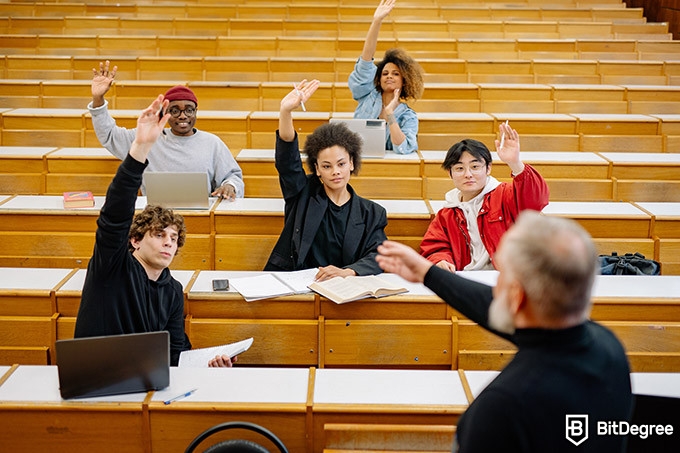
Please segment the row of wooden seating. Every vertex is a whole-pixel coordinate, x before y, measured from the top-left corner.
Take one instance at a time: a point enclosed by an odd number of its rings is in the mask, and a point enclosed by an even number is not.
[[[98,68],[101,61],[109,59],[118,69],[118,83],[173,81],[178,83],[217,82],[229,83],[240,82],[260,83],[269,82],[291,82],[312,77],[326,83],[345,83],[354,68],[357,58],[281,57],[267,55],[196,57],[166,56],[110,56],[105,54],[84,56],[56,55],[1,55],[0,60],[0,72],[5,80],[73,80],[73,84],[89,82],[93,68]],[[515,84],[627,85],[646,86],[680,85],[680,47],[676,47],[675,60],[586,60],[564,59],[493,59],[427,58],[419,61],[424,70],[424,83],[486,83]]]
[[[345,37],[286,36],[277,33],[269,35],[255,31],[241,36],[179,36],[156,34],[119,35],[111,34],[0,34],[0,55],[65,55],[87,56],[98,55],[110,58],[125,56],[163,56],[198,57],[221,56],[246,56],[328,58],[358,58],[363,44],[363,38]],[[678,47],[677,42],[662,34],[624,37],[620,39],[577,32],[568,37],[544,36],[529,36],[465,38],[430,38],[423,32],[421,37],[402,37],[398,39],[380,39],[377,51],[395,47],[405,48],[415,59],[437,58],[458,59],[496,59],[511,60],[539,58],[543,59],[588,60],[627,60],[660,61],[677,59]],[[308,46],[310,37],[314,37],[314,46]]]
[[[332,20],[371,19],[375,7],[359,2],[321,2],[317,0],[308,2],[266,2],[266,8],[262,7],[261,2],[220,1],[216,2],[164,2],[163,7],[158,9],[156,2],[146,1],[132,3],[78,2],[21,2],[15,1],[0,6],[0,16],[20,17],[103,16],[125,18],[141,18],[156,17],[168,20],[186,18],[251,18],[301,19],[310,18]],[[561,5],[556,2],[542,4],[534,1],[530,3],[513,2],[513,7],[509,8],[502,4],[469,1],[456,3],[431,1],[429,5],[425,2],[397,4],[391,17],[402,19],[416,18],[482,20],[562,20],[599,21],[608,20],[636,22],[643,17],[643,8],[632,8],[619,1],[602,2],[573,2]]]
[[[250,197],[230,203],[222,202],[209,211],[183,211],[189,234],[185,246],[172,264],[175,269],[209,269],[255,270],[262,269],[283,227],[283,200],[279,198],[264,198]],[[3,221],[0,226],[5,242],[0,257],[0,266],[67,267],[86,267],[92,252],[98,211],[104,200],[104,196],[96,196],[95,209],[64,210],[61,196],[1,196],[0,213]],[[678,212],[679,202],[635,202],[552,201],[544,210],[546,214],[571,218],[583,225],[592,235],[601,254],[639,252],[662,263],[662,272],[669,275],[680,274]],[[443,192],[436,200],[414,199],[373,199],[387,209],[387,236],[417,249],[434,215],[443,205]],[[356,179],[352,184],[365,196],[371,196],[371,186],[395,187],[398,177],[369,177],[363,180]],[[562,187],[565,192],[571,187],[573,192],[580,192],[582,187],[589,187],[590,180],[567,179]],[[142,208],[147,201],[141,196],[137,208]],[[647,181],[641,180],[637,184],[644,187]],[[250,184],[254,178],[246,178],[246,185]],[[677,188],[677,180],[672,183]]]
[[[313,366],[323,368],[376,368],[499,370],[514,355],[515,347],[462,316],[421,285],[411,285],[409,293],[377,300],[369,299],[339,305],[313,294],[304,294],[246,303],[237,292],[216,294],[209,289],[212,278],[232,278],[249,274],[226,271],[172,271],[185,288],[186,312],[186,330],[194,347],[207,347],[248,337],[258,338],[256,343],[243,358],[242,364],[256,366]],[[53,349],[55,340],[72,338],[86,270],[66,269],[0,268],[0,364],[54,364]],[[678,287],[678,276],[598,277],[592,318],[610,327],[621,339],[627,349],[634,371],[678,371],[680,367],[678,297],[666,293]],[[493,285],[495,271],[467,276]],[[15,277],[21,272],[38,280],[28,285],[25,278]],[[284,347],[280,338],[287,338]],[[376,343],[375,337],[385,340]]]
[[[436,112],[501,113],[556,113],[560,114],[583,113],[616,114],[680,114],[680,86],[542,83],[538,84],[522,83],[434,83],[426,83],[423,98],[408,104],[418,113]],[[5,108],[83,109],[91,100],[91,82],[87,80],[55,79],[1,79],[0,84],[0,104]],[[276,109],[281,97],[290,90],[293,82],[202,81],[198,82],[178,82],[193,89],[200,101],[201,110],[221,110],[227,100],[230,110],[269,111]],[[110,110],[142,109],[149,103],[149,92],[162,93],[177,80],[158,80],[122,81],[114,84],[106,95]],[[322,82],[317,94],[309,101],[309,109],[333,112],[349,112],[357,105],[346,82]],[[264,63],[269,65],[282,63],[269,61]],[[160,77],[166,73],[157,73]]]
[[[680,138],[680,116],[672,114],[601,114],[581,113],[565,114],[543,113],[419,113],[419,146],[421,150],[447,150],[453,143],[466,138],[474,138],[484,142],[493,150],[499,124],[508,120],[522,136],[523,150],[530,151],[648,152],[675,152]],[[94,132],[89,113],[86,109],[17,108],[0,110],[2,125],[0,129],[0,146],[91,147],[101,146]],[[274,140],[273,132],[278,128],[278,111],[241,111],[199,110],[197,127],[220,136],[236,155],[241,149],[272,148]],[[352,113],[323,111],[328,106],[311,99],[308,108],[321,111],[294,112],[295,123],[302,142],[313,130],[333,117],[349,117]],[[140,107],[131,110],[111,110],[119,126],[134,128]],[[167,86],[153,90],[147,88],[139,105],[147,106],[149,93],[163,93]],[[280,99],[291,89],[287,86],[278,86],[279,94],[271,99]]]
[[[0,12],[0,32],[8,34],[87,35],[169,35],[181,37],[262,36],[272,37],[295,36],[335,38],[346,37],[363,38],[369,25],[368,21],[336,20],[316,19],[312,17],[297,19],[260,18],[244,19],[191,18],[171,19],[160,17],[144,17],[130,18],[74,16],[64,17],[3,17]],[[648,23],[641,18],[634,22],[551,20],[474,20],[409,20],[387,21],[381,28],[382,38],[394,40],[423,37],[440,39],[451,38],[473,38],[480,39],[517,38],[566,39],[570,38],[643,39],[672,40],[667,23]]]

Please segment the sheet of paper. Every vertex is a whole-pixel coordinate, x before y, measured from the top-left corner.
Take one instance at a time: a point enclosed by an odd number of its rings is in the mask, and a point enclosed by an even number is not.
[[[247,351],[253,343],[253,337],[239,342],[213,347],[193,349],[191,350],[181,352],[178,365],[180,367],[207,367],[209,361],[218,355],[228,355],[229,357],[233,357]]]
[[[311,292],[311,290],[307,287],[314,282],[314,278],[318,272],[318,268],[311,268],[298,271],[284,272],[274,272],[273,274],[291,288],[294,292],[298,294]]]
[[[294,290],[270,273],[249,277],[230,278],[230,286],[240,293],[246,301],[252,301],[286,295],[293,294]]]

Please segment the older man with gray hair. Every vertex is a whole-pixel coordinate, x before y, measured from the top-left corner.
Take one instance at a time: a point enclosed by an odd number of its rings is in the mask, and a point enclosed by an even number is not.
[[[495,257],[499,273],[496,287],[491,287],[462,277],[439,268],[406,245],[388,241],[379,247],[378,264],[387,272],[397,273],[410,281],[422,282],[454,308],[481,326],[514,343],[518,348],[517,354],[495,379],[478,396],[459,420],[453,451],[468,452],[568,452],[623,452],[626,447],[626,437],[618,435],[599,436],[596,427],[598,421],[629,421],[632,415],[633,401],[627,357],[621,344],[611,331],[589,319],[592,286],[599,269],[597,252],[589,235],[574,221],[542,215],[534,211],[524,211],[502,239]],[[587,428],[591,436],[577,447],[568,438],[565,427],[570,415],[588,416],[582,428]]]

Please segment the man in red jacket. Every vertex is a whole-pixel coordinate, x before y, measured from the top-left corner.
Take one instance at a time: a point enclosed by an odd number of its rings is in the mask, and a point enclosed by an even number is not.
[[[512,172],[512,183],[500,182],[491,175],[492,157],[487,147],[477,140],[467,139],[457,143],[450,148],[442,165],[454,182],[455,188],[447,193],[445,206],[436,214],[420,244],[421,254],[437,266],[450,271],[494,269],[493,257],[501,238],[514,222],[521,211],[528,209],[539,211],[549,203],[549,190],[545,181],[535,169],[520,160],[519,134],[506,123],[499,125],[502,139],[495,142],[499,158],[508,165]]]

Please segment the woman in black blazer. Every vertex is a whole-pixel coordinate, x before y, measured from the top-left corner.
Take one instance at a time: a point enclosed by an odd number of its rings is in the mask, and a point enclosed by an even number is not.
[[[298,137],[293,124],[292,111],[309,99],[319,86],[318,80],[307,81],[303,80],[298,87],[286,95],[281,102],[276,144],[275,162],[285,203],[284,227],[265,267],[265,271],[291,271],[318,267],[317,280],[324,280],[337,276],[364,275],[377,274],[382,272],[375,260],[377,248],[386,238],[384,231],[387,221],[385,209],[376,203],[358,196],[349,184],[350,175],[357,173],[361,163],[361,138],[341,123],[331,123],[320,126],[307,138],[304,151],[307,155],[307,165],[312,174],[306,174],[303,167],[298,142]]]

